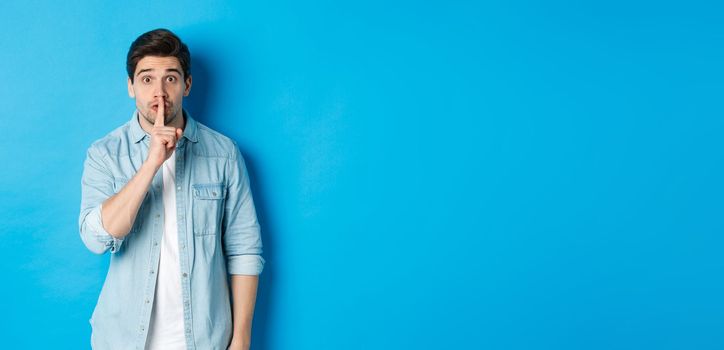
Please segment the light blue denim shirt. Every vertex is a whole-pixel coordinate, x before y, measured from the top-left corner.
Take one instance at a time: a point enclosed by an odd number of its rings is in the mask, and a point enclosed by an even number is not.
[[[231,298],[228,275],[259,275],[264,265],[260,233],[245,163],[234,141],[196,121],[185,110],[186,124],[183,136],[176,145],[176,201],[181,289],[184,311],[184,328],[188,349],[226,349],[232,335]],[[162,171],[157,172],[141,206],[130,233],[121,240],[113,238],[103,227],[101,217],[102,202],[121,190],[137,172],[147,157],[150,137],[141,127],[135,110],[131,120],[95,142],[88,149],[82,177],[82,195],[79,222],[80,236],[86,247],[95,254],[103,254],[110,250],[110,266],[95,309],[89,321],[92,327],[91,345],[95,349],[144,349],[154,299],[164,220]]]

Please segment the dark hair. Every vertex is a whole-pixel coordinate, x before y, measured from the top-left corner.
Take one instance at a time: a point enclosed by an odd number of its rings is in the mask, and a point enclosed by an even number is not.
[[[191,58],[187,45],[182,42],[179,37],[169,30],[160,28],[145,33],[139,36],[131,45],[128,52],[126,66],[128,76],[133,83],[134,78],[133,76],[138,62],[145,56],[176,57],[181,65],[185,79],[190,76]]]

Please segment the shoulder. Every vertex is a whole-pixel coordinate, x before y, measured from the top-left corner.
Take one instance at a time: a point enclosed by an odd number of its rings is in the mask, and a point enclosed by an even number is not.
[[[121,153],[127,152],[129,140],[129,134],[130,122],[126,122],[99,139],[92,142],[88,149],[88,153],[103,156],[117,156]]]
[[[197,131],[198,143],[194,145],[193,152],[195,155],[207,157],[215,157],[226,158],[231,160],[236,159],[238,151],[238,147],[235,141],[227,136],[197,121]]]

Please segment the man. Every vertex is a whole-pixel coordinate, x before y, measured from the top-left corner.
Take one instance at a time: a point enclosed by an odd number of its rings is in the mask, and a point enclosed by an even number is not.
[[[173,33],[163,28],[144,33],[132,43],[127,56],[128,92],[137,107],[130,120],[90,146],[84,166],[79,224],[81,238],[88,249],[97,254],[111,253],[109,270],[90,322],[92,327],[91,345],[95,349],[248,349],[259,274],[263,270],[262,245],[245,163],[234,141],[196,121],[183,108],[183,99],[191,90],[190,54],[186,45]]]

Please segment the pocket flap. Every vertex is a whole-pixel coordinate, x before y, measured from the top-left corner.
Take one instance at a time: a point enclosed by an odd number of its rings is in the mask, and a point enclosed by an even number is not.
[[[194,198],[199,199],[220,199],[225,198],[225,185],[221,183],[215,183],[213,184],[196,184],[192,185],[193,189],[193,194]]]

